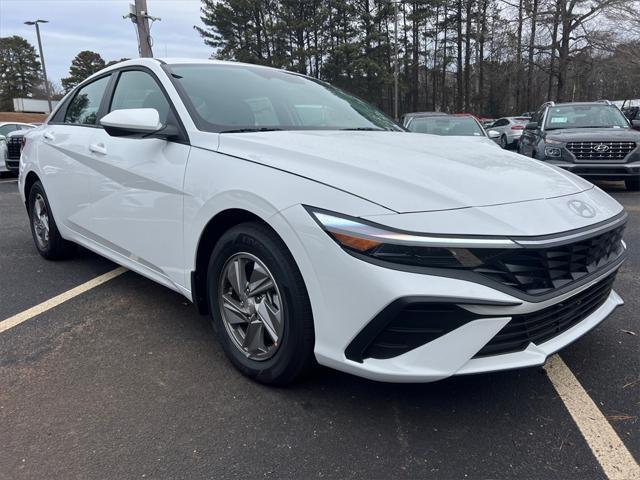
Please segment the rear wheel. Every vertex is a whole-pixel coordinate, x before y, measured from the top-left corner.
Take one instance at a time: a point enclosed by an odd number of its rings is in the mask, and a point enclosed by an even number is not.
[[[58,229],[54,218],[44,189],[40,181],[36,181],[32,186],[28,194],[28,210],[30,221],[31,230],[35,245],[40,255],[49,260],[57,260],[67,258],[73,255],[75,251],[76,245],[62,238]]]
[[[629,178],[625,179],[625,186],[627,190],[632,191],[639,191],[640,189],[640,177],[632,177],[634,178]]]
[[[292,256],[280,238],[266,226],[253,222],[239,225],[226,232],[217,243],[210,259],[207,278],[208,299],[214,328],[226,354],[236,368],[249,377],[266,384],[284,385],[294,381],[309,370],[314,363],[314,338],[311,308],[304,282]]]

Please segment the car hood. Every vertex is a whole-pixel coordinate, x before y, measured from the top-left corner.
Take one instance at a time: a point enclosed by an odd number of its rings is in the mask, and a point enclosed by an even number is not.
[[[619,141],[631,141],[640,142],[640,132],[631,129],[617,128],[573,128],[571,129],[563,129],[547,131],[547,139],[565,142]]]
[[[319,182],[361,197],[399,213],[442,210],[503,204],[570,195],[592,188],[589,182],[540,162],[497,148],[493,145],[463,137],[447,137],[401,132],[325,131],[276,131],[250,133],[220,134],[217,151],[269,166]]]

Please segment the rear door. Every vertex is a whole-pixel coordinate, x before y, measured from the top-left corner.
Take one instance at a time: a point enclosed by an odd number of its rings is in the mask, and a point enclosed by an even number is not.
[[[157,280],[167,284],[185,285],[182,226],[183,218],[183,179],[190,149],[186,137],[173,141],[157,138],[110,137],[104,130],[99,130],[91,145],[95,158],[95,168],[99,175],[99,180],[93,193],[92,205],[93,233],[107,247],[135,262]],[[164,90],[155,76],[149,70],[137,68],[120,71],[108,105],[107,111],[137,108],[155,108],[159,113],[161,123],[179,125],[177,116]]]
[[[40,133],[42,141],[38,148],[38,160],[41,178],[55,217],[62,230],[69,229],[84,236],[91,231],[90,192],[96,178],[90,146],[92,137],[101,129],[98,121],[104,110],[105,93],[111,79],[111,75],[105,75],[81,87],[57,113],[51,121],[42,127]]]

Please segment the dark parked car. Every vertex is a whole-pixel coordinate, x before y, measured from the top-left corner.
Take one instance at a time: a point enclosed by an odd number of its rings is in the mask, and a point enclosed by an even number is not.
[[[631,127],[640,127],[640,120],[629,121],[619,108],[607,101],[555,104],[551,102],[543,104],[526,126],[519,145],[519,152],[523,154],[555,165],[589,179],[614,180],[624,180],[628,190],[640,190],[640,133]]]

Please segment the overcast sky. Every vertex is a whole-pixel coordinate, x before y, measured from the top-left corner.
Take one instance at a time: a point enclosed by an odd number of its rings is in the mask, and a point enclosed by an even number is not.
[[[59,83],[61,78],[67,76],[72,59],[82,50],[91,50],[97,52],[107,61],[125,57],[133,58],[138,56],[137,43],[134,27],[131,21],[122,18],[128,11],[129,0],[0,0],[0,37],[19,35],[26,38],[37,49],[35,27],[24,25],[26,20],[45,19],[51,23],[41,25],[41,34],[48,75],[50,79]],[[154,22],[151,31],[154,43],[153,49],[156,57],[179,57],[208,58],[212,52],[211,48],[205,45],[193,25],[201,25],[199,8],[202,3],[198,0],[146,0],[150,15],[160,17],[162,21]]]

